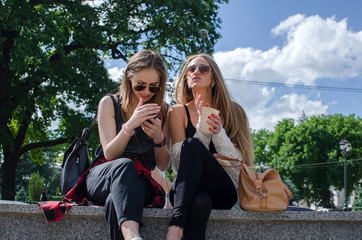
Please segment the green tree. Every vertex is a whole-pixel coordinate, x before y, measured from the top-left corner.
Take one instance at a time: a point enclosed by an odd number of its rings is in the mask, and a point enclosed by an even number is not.
[[[354,203],[352,209],[352,211],[362,211],[362,184],[360,184],[357,189],[356,191],[356,195]]]
[[[265,129],[262,129],[258,131],[253,131],[252,135],[254,148],[254,154],[255,162],[259,163],[260,162],[266,163],[270,163],[272,159],[271,153],[268,148],[268,140],[271,136],[271,132]]]
[[[289,118],[278,123],[273,134],[269,142],[269,147],[278,160],[278,170],[281,174],[289,177],[299,190],[300,198],[312,201],[324,207],[331,207],[330,196],[331,196],[330,187],[334,186],[340,189],[343,188],[344,181],[343,174],[343,158],[339,149],[339,143],[341,139],[348,139],[352,146],[352,150],[348,157],[351,159],[361,157],[362,127],[362,119],[354,116],[355,115],[343,116],[340,114],[330,115],[313,116],[309,118],[304,118],[296,127]],[[351,193],[353,187],[362,177],[361,167],[358,167],[360,163],[356,162],[348,162],[347,192]]]
[[[125,62],[136,52],[144,48],[157,50],[164,56],[168,66],[172,67],[187,55],[201,51],[202,41],[198,34],[200,29],[207,29],[209,34],[206,43],[206,51],[212,54],[214,45],[221,35],[217,33],[221,21],[217,16],[219,5],[228,0],[196,0],[190,1],[168,0],[151,1],[107,0],[96,6],[93,1],[77,0],[29,0],[25,1],[13,0],[0,0],[0,150],[2,174],[2,199],[14,200],[15,196],[15,178],[18,161],[23,154],[31,150],[31,159],[42,164],[44,153],[41,149],[68,142],[80,134],[81,129],[88,125],[96,111],[98,101],[105,93],[114,91],[119,83],[112,82],[104,65],[104,59],[120,59]],[[55,131],[50,129],[54,123],[58,125]],[[94,148],[98,141],[91,142],[91,147]]]
[[[43,192],[44,188],[44,179],[40,176],[39,172],[36,172],[32,173],[30,178],[29,181],[28,194],[29,192],[29,200],[32,201],[39,201],[40,199],[41,193]]]

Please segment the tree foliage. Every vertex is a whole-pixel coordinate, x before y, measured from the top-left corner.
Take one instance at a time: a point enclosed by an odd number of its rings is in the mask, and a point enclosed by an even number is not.
[[[187,56],[200,51],[202,43],[198,31],[203,28],[210,34],[206,40],[206,48],[209,53],[213,52],[213,47],[220,36],[217,32],[221,21],[217,16],[219,5],[228,0],[189,0],[185,1],[173,0],[146,1],[132,0],[106,0],[96,6],[97,1],[72,0],[29,0],[25,1],[13,0],[0,0],[0,8],[0,149],[2,159],[2,199],[15,199],[15,177],[18,160],[24,153],[31,151],[32,160],[37,161],[41,164],[44,156],[41,148],[49,147],[70,141],[81,133],[82,128],[89,125],[91,118],[95,114],[98,102],[105,93],[114,91],[119,84],[112,82],[104,65],[105,59],[119,59],[126,62],[131,55],[144,48],[151,49],[161,52],[170,68]],[[95,147],[97,141],[90,144]]]
[[[352,211],[362,211],[362,184],[360,184],[357,189],[356,194],[355,200],[352,208]]]
[[[300,123],[296,124],[290,119],[284,119],[277,124],[274,131],[269,136],[265,142],[265,131],[263,130],[259,135],[255,134],[256,146],[264,146],[265,155],[269,157],[269,165],[275,167],[277,163],[278,170],[282,176],[287,176],[295,185],[299,191],[300,198],[316,203],[324,207],[331,207],[330,197],[331,195],[331,185],[341,190],[344,186],[343,165],[344,159],[339,148],[339,143],[342,139],[346,139],[352,144],[352,150],[349,155],[349,159],[361,159],[362,153],[362,119],[353,115],[345,116],[339,114],[325,115],[300,118]],[[347,168],[347,190],[350,195],[354,186],[362,177],[361,161],[348,161]]]

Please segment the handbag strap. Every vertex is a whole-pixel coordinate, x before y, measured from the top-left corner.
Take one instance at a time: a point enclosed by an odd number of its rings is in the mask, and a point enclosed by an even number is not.
[[[243,164],[244,164],[244,161],[236,158],[232,158],[222,155],[218,153],[214,153],[216,154],[213,154],[214,158],[216,158],[220,165],[222,165],[224,167],[239,167]],[[220,161],[221,160],[223,160],[233,162],[238,162],[241,164],[239,165],[227,165]],[[247,163],[245,163],[248,167],[250,165]]]
[[[98,111],[97,109],[97,111],[89,127],[90,128],[87,128],[83,129],[83,132],[81,138],[85,140],[87,140],[88,139],[94,125],[97,119]]]
[[[294,198],[293,197],[293,194],[292,193],[286,184],[283,183],[283,186],[285,191],[289,198],[290,199]]]

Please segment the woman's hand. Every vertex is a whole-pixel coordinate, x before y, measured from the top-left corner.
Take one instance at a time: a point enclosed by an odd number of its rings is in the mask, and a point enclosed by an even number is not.
[[[151,119],[155,118],[160,111],[160,106],[156,105],[158,104],[151,103],[143,105],[143,101],[141,97],[138,104],[133,113],[131,117],[126,123],[126,128],[128,132],[131,132],[136,128],[142,125],[146,120],[150,120],[153,121]]]
[[[207,121],[211,126],[210,131],[214,134],[218,134],[221,130],[222,124],[221,119],[219,115],[211,114],[211,116],[208,116],[208,121]]]
[[[152,122],[153,123],[147,122],[149,121],[144,121],[142,125],[141,125],[143,130],[149,137],[153,138],[154,142],[157,144],[161,143],[163,140],[164,136],[162,132],[161,120],[157,118],[152,118],[148,120]]]
[[[201,94],[197,92],[196,91],[195,99],[195,103],[196,109],[198,113],[199,116],[201,116],[201,108],[203,107],[207,107],[210,105],[207,103],[205,103],[204,99],[203,99]]]
[[[211,116],[208,116],[208,121],[207,121],[211,126],[211,127],[210,131],[214,134],[218,134],[221,130],[222,123],[219,115],[212,114]],[[201,115],[202,106],[203,107],[209,107],[209,104],[203,100],[201,95],[200,93],[196,93],[195,98],[195,106],[200,117]]]

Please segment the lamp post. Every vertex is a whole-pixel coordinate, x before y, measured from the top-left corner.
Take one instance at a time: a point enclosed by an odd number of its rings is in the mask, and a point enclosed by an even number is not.
[[[348,155],[351,149],[351,145],[350,144],[347,140],[344,139],[339,143],[342,154],[344,158],[344,188],[345,192],[344,201],[344,205],[343,210],[346,211],[348,210],[347,197],[347,168],[346,163]]]
[[[208,31],[205,29],[201,29],[199,32],[200,36],[203,40],[203,42],[202,53],[205,53],[205,39],[208,35]]]

